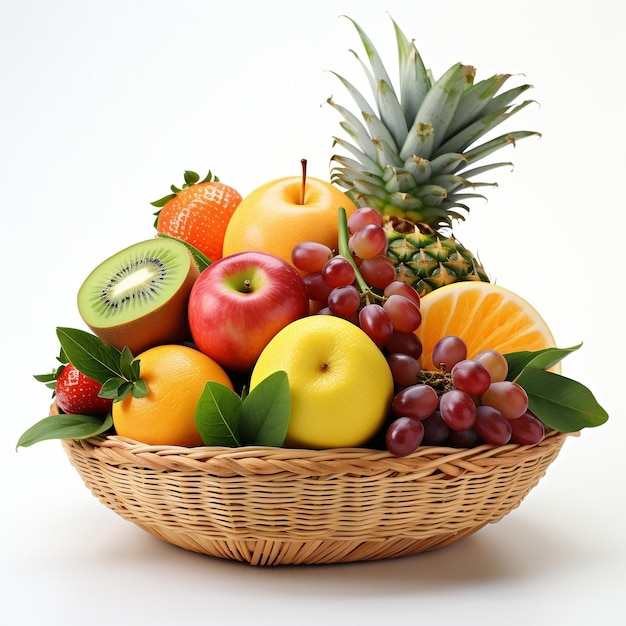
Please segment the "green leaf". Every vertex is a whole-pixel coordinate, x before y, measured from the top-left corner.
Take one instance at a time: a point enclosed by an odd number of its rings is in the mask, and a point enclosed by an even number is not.
[[[120,390],[124,385],[129,384],[125,380],[119,377],[112,377],[103,383],[102,387],[99,392],[97,396],[110,399],[117,399],[120,394]]]
[[[57,335],[62,345],[62,350],[74,366],[85,375],[102,384],[104,388],[99,392],[100,397],[111,398],[118,402],[131,392],[134,397],[142,397],[148,393],[147,385],[140,377],[140,360],[134,358],[129,348],[125,346],[121,352],[112,346],[106,344],[96,336],[82,330],[63,327],[57,327]]]
[[[529,397],[529,409],[547,426],[561,432],[575,432],[583,428],[599,426],[608,420],[608,414],[598,403],[590,390],[580,383],[559,374],[528,366],[518,377],[516,382],[523,387]]]
[[[566,356],[578,350],[582,345],[582,343],[569,348],[548,348],[536,351],[522,351],[511,353],[504,355],[508,363],[508,372],[507,379],[513,381],[517,382],[517,378],[525,368],[530,367],[538,369],[550,369],[559,362]]]
[[[195,172],[187,170],[183,174],[185,183],[182,187],[184,189],[194,184],[214,181],[219,183],[219,178],[213,175],[210,170],[205,178],[200,181],[200,176]],[[154,207],[161,208],[177,195],[182,190],[174,185],[170,185],[171,193],[157,200],[150,203]],[[158,221],[158,211],[153,215],[156,215]],[[155,227],[156,225],[156,219],[155,221]]]
[[[188,170],[187,169],[184,173],[184,178],[186,186],[190,186],[196,183],[200,180],[200,176],[195,172]]]
[[[240,424],[240,431],[241,439],[244,445],[274,446],[279,447],[283,445],[286,436],[291,410],[291,401],[287,374],[283,371],[277,371],[260,382],[255,388],[250,391],[243,402]]]
[[[125,379],[130,380],[134,380],[138,371],[133,364],[134,358],[129,348],[126,345],[123,349],[119,358],[119,370]]]
[[[220,181],[219,177],[213,175],[212,171],[210,169],[207,174],[203,180],[201,181],[202,183],[207,182],[220,182]]]
[[[148,393],[149,390],[145,381],[140,379],[132,383],[131,390],[133,398],[138,398],[145,397]]]
[[[49,373],[44,374],[34,375],[32,376],[39,382],[44,383],[47,388],[53,391],[52,397],[54,397],[56,392],[56,382],[58,377],[62,371],[65,366],[61,364],[59,367]]]
[[[55,439],[84,439],[104,433],[111,428],[113,424],[110,412],[105,418],[94,416],[75,414],[61,414],[48,416],[27,429],[18,440],[16,448],[30,446],[40,441]]]
[[[131,365],[131,369],[129,378],[133,381],[139,382],[141,381],[140,376],[140,365],[141,359],[134,359]]]
[[[185,245],[191,253],[194,260],[201,274],[212,262],[206,255],[196,248],[190,243],[167,234],[158,232],[156,236],[164,238],[174,239]]]
[[[72,364],[85,375],[103,384],[114,375],[124,377],[120,367],[121,352],[114,347],[103,343],[98,337],[82,330],[63,327],[58,327],[56,331],[63,350]]]
[[[58,368],[49,373],[37,375],[33,375],[35,379],[39,382],[46,383],[55,382],[57,378],[58,372]]]
[[[218,446],[237,447],[241,445],[237,435],[243,401],[236,393],[224,385],[213,381],[208,381],[196,405],[195,416],[196,426],[205,445],[210,446]]]
[[[171,193],[157,200],[150,203],[153,206],[160,208],[164,207],[167,203],[177,195],[176,193]],[[159,211],[154,214],[158,216]]]
[[[132,393],[134,386],[131,382],[125,382],[119,386],[117,396],[114,400],[114,402],[118,402],[123,400],[129,393],[133,394]]]

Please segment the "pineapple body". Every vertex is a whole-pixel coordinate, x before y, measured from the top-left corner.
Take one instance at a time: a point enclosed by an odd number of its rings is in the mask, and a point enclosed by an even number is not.
[[[514,131],[489,139],[485,138],[493,129],[532,102],[528,100],[518,103],[514,101],[531,86],[522,85],[501,91],[511,74],[499,74],[475,83],[475,67],[456,63],[436,81],[425,67],[413,41],[407,38],[397,24],[393,22],[397,42],[399,87],[395,88],[373,42],[352,19],[367,56],[367,63],[355,55],[365,72],[374,101],[372,105],[348,80],[335,73],[359,108],[355,114],[329,97],[327,101],[342,117],[341,127],[348,138],[334,137],[334,147],[341,149],[331,157],[331,178],[357,205],[377,208],[386,218],[388,241],[388,255],[395,264],[398,278],[413,285],[420,294],[460,280],[488,280],[487,274],[475,255],[456,240],[452,233],[452,225],[469,211],[468,200],[486,197],[476,191],[497,184],[477,179],[487,172],[505,166],[513,166],[510,162],[476,163],[507,146],[514,146],[516,141],[539,133],[532,131]]]
[[[388,244],[387,255],[395,265],[397,278],[409,284],[422,296],[438,288],[458,281],[475,280],[489,282],[488,276],[478,258],[452,236],[446,237],[422,224],[417,224],[392,218],[385,221]]]

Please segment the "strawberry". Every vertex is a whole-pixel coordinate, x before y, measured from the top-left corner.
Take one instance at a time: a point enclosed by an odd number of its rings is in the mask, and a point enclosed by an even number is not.
[[[233,188],[220,182],[210,171],[202,181],[197,173],[187,170],[184,175],[185,182],[181,189],[171,185],[171,193],[151,204],[159,209],[155,225],[158,232],[165,235],[174,237],[188,243],[213,262],[222,258],[224,237],[230,218],[242,199],[241,195]]]
[[[78,370],[70,362],[61,369],[56,378],[55,391],[57,405],[63,412],[71,414],[100,415],[108,413],[111,409],[113,400],[99,397],[98,394],[102,386],[101,384],[88,377]]]

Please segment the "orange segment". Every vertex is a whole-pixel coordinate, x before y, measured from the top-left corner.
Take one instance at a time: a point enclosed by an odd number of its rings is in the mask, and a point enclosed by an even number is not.
[[[423,353],[420,361],[423,369],[435,369],[431,357],[434,345],[444,336],[453,335],[461,337],[467,345],[469,359],[483,349],[493,349],[505,354],[525,350],[533,351],[555,346],[554,338],[546,323],[535,309],[521,297],[513,292],[494,284],[475,281],[468,281],[451,284],[437,289],[424,296],[421,301],[422,323],[416,334],[423,343]]]

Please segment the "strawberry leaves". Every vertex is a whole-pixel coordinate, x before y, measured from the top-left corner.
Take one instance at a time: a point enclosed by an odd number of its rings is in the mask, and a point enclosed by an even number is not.
[[[64,327],[57,327],[56,332],[61,345],[61,354],[58,360],[64,363],[70,363],[85,376],[103,385],[97,395],[118,402],[129,394],[137,398],[144,396],[148,393],[147,385],[140,377],[140,363],[126,347],[121,351],[101,341],[98,337],[82,330]],[[96,436],[110,430],[113,425],[110,411],[105,416],[62,412],[44,418],[25,431],[18,440],[17,447],[32,445],[37,442],[52,439],[81,439]],[[47,374],[36,375],[35,379],[54,389],[63,365],[56,370]]]
[[[219,178],[213,175],[210,170],[204,179],[200,180],[200,175],[193,171],[187,170],[184,173],[184,184],[179,188],[174,185],[170,186],[171,193],[155,201],[151,202],[151,205],[158,208],[161,208],[183,190],[195,184],[199,184],[209,182],[219,182]],[[159,211],[154,214],[158,216]]]
[[[103,385],[100,395],[117,401],[121,400],[130,393],[137,398],[144,396],[148,393],[147,387],[144,381],[140,379],[140,362],[134,358],[127,346],[121,351],[103,342],[97,337],[83,330],[62,327],[58,327],[56,332],[63,351],[71,363],[82,373]]]

